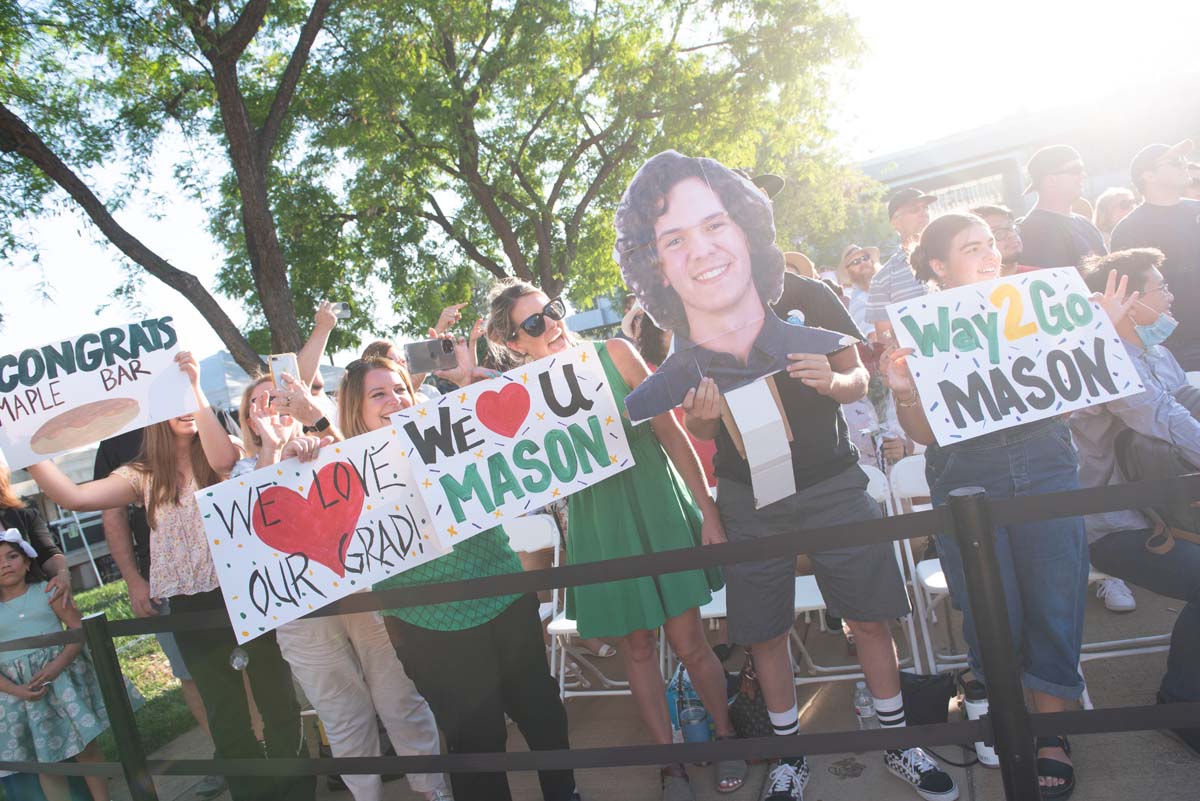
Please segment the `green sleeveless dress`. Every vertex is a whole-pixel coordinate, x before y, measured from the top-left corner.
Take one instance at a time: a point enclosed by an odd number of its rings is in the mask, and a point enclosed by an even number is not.
[[[655,437],[649,422],[631,426],[623,400],[630,390],[612,361],[604,343],[594,343],[616,401],[635,466],[568,497],[567,563],[575,564],[700,546],[702,517],[687,488]],[[724,586],[719,570],[695,570],[568,588],[566,592],[566,616],[576,620],[580,637],[621,637],[639,629],[655,630],[667,619],[711,601],[711,592]]]

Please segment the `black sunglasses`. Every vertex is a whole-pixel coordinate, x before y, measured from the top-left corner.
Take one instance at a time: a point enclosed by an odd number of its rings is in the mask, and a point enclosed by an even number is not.
[[[539,337],[545,332],[546,326],[545,320],[548,316],[552,320],[559,321],[563,320],[566,314],[566,307],[562,299],[556,297],[548,302],[541,311],[533,314],[528,317],[519,324],[519,328],[531,337]],[[514,332],[510,338],[515,339],[518,333]]]

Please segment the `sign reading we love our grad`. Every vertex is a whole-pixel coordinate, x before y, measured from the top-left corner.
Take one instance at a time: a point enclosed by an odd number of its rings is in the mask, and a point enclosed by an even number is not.
[[[188,379],[173,361],[179,344],[171,316],[112,327],[0,356],[0,448],[13,470],[130,430],[194,411],[197,407]]]
[[[391,418],[413,467],[421,491],[444,544],[450,545],[604,480],[634,465],[619,413],[594,345],[585,344],[445,395],[433,401],[395,413]]]
[[[907,360],[920,394],[922,405],[938,443],[944,445],[1141,392],[1144,388],[1108,315],[1090,299],[1090,292],[1074,267],[1025,273],[948,290],[888,306],[887,311],[900,346],[916,350]]]
[[[242,643],[354,592],[370,588],[372,584],[441,556],[448,551],[441,547],[395,430],[389,427],[325,447],[313,462],[301,463],[294,459],[251,472],[195,493],[227,607],[238,641]]]

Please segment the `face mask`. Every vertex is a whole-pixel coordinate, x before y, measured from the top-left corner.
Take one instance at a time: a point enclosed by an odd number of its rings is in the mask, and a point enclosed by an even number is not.
[[[1159,313],[1157,319],[1149,325],[1135,325],[1135,328],[1145,347],[1149,348],[1162,343],[1172,334],[1178,325],[1177,321],[1164,313]]]

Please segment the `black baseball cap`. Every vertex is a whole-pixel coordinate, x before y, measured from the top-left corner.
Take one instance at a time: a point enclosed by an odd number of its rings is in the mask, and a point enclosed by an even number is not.
[[[894,216],[899,209],[903,206],[913,202],[922,202],[928,205],[936,201],[936,196],[926,193],[921,190],[911,187],[907,187],[899,190],[892,194],[888,201],[887,207],[889,219]]]
[[[1038,150],[1029,160],[1026,166],[1026,170],[1030,179],[1022,194],[1028,194],[1036,190],[1039,183],[1046,177],[1057,172],[1066,165],[1077,160],[1082,163],[1082,157],[1076,149],[1068,145],[1052,145]]]
[[[733,170],[738,175],[748,180],[765,193],[768,198],[772,198],[779,194],[782,190],[785,184],[785,179],[777,174],[766,173],[754,176],[751,171],[743,168],[738,168]]]
[[[1140,150],[1133,159],[1130,166],[1131,178],[1134,185],[1141,189],[1141,177],[1143,173],[1155,169],[1158,164],[1166,159],[1179,156],[1184,158],[1191,153],[1193,146],[1192,140],[1186,139],[1172,146],[1159,143],[1148,145]]]

